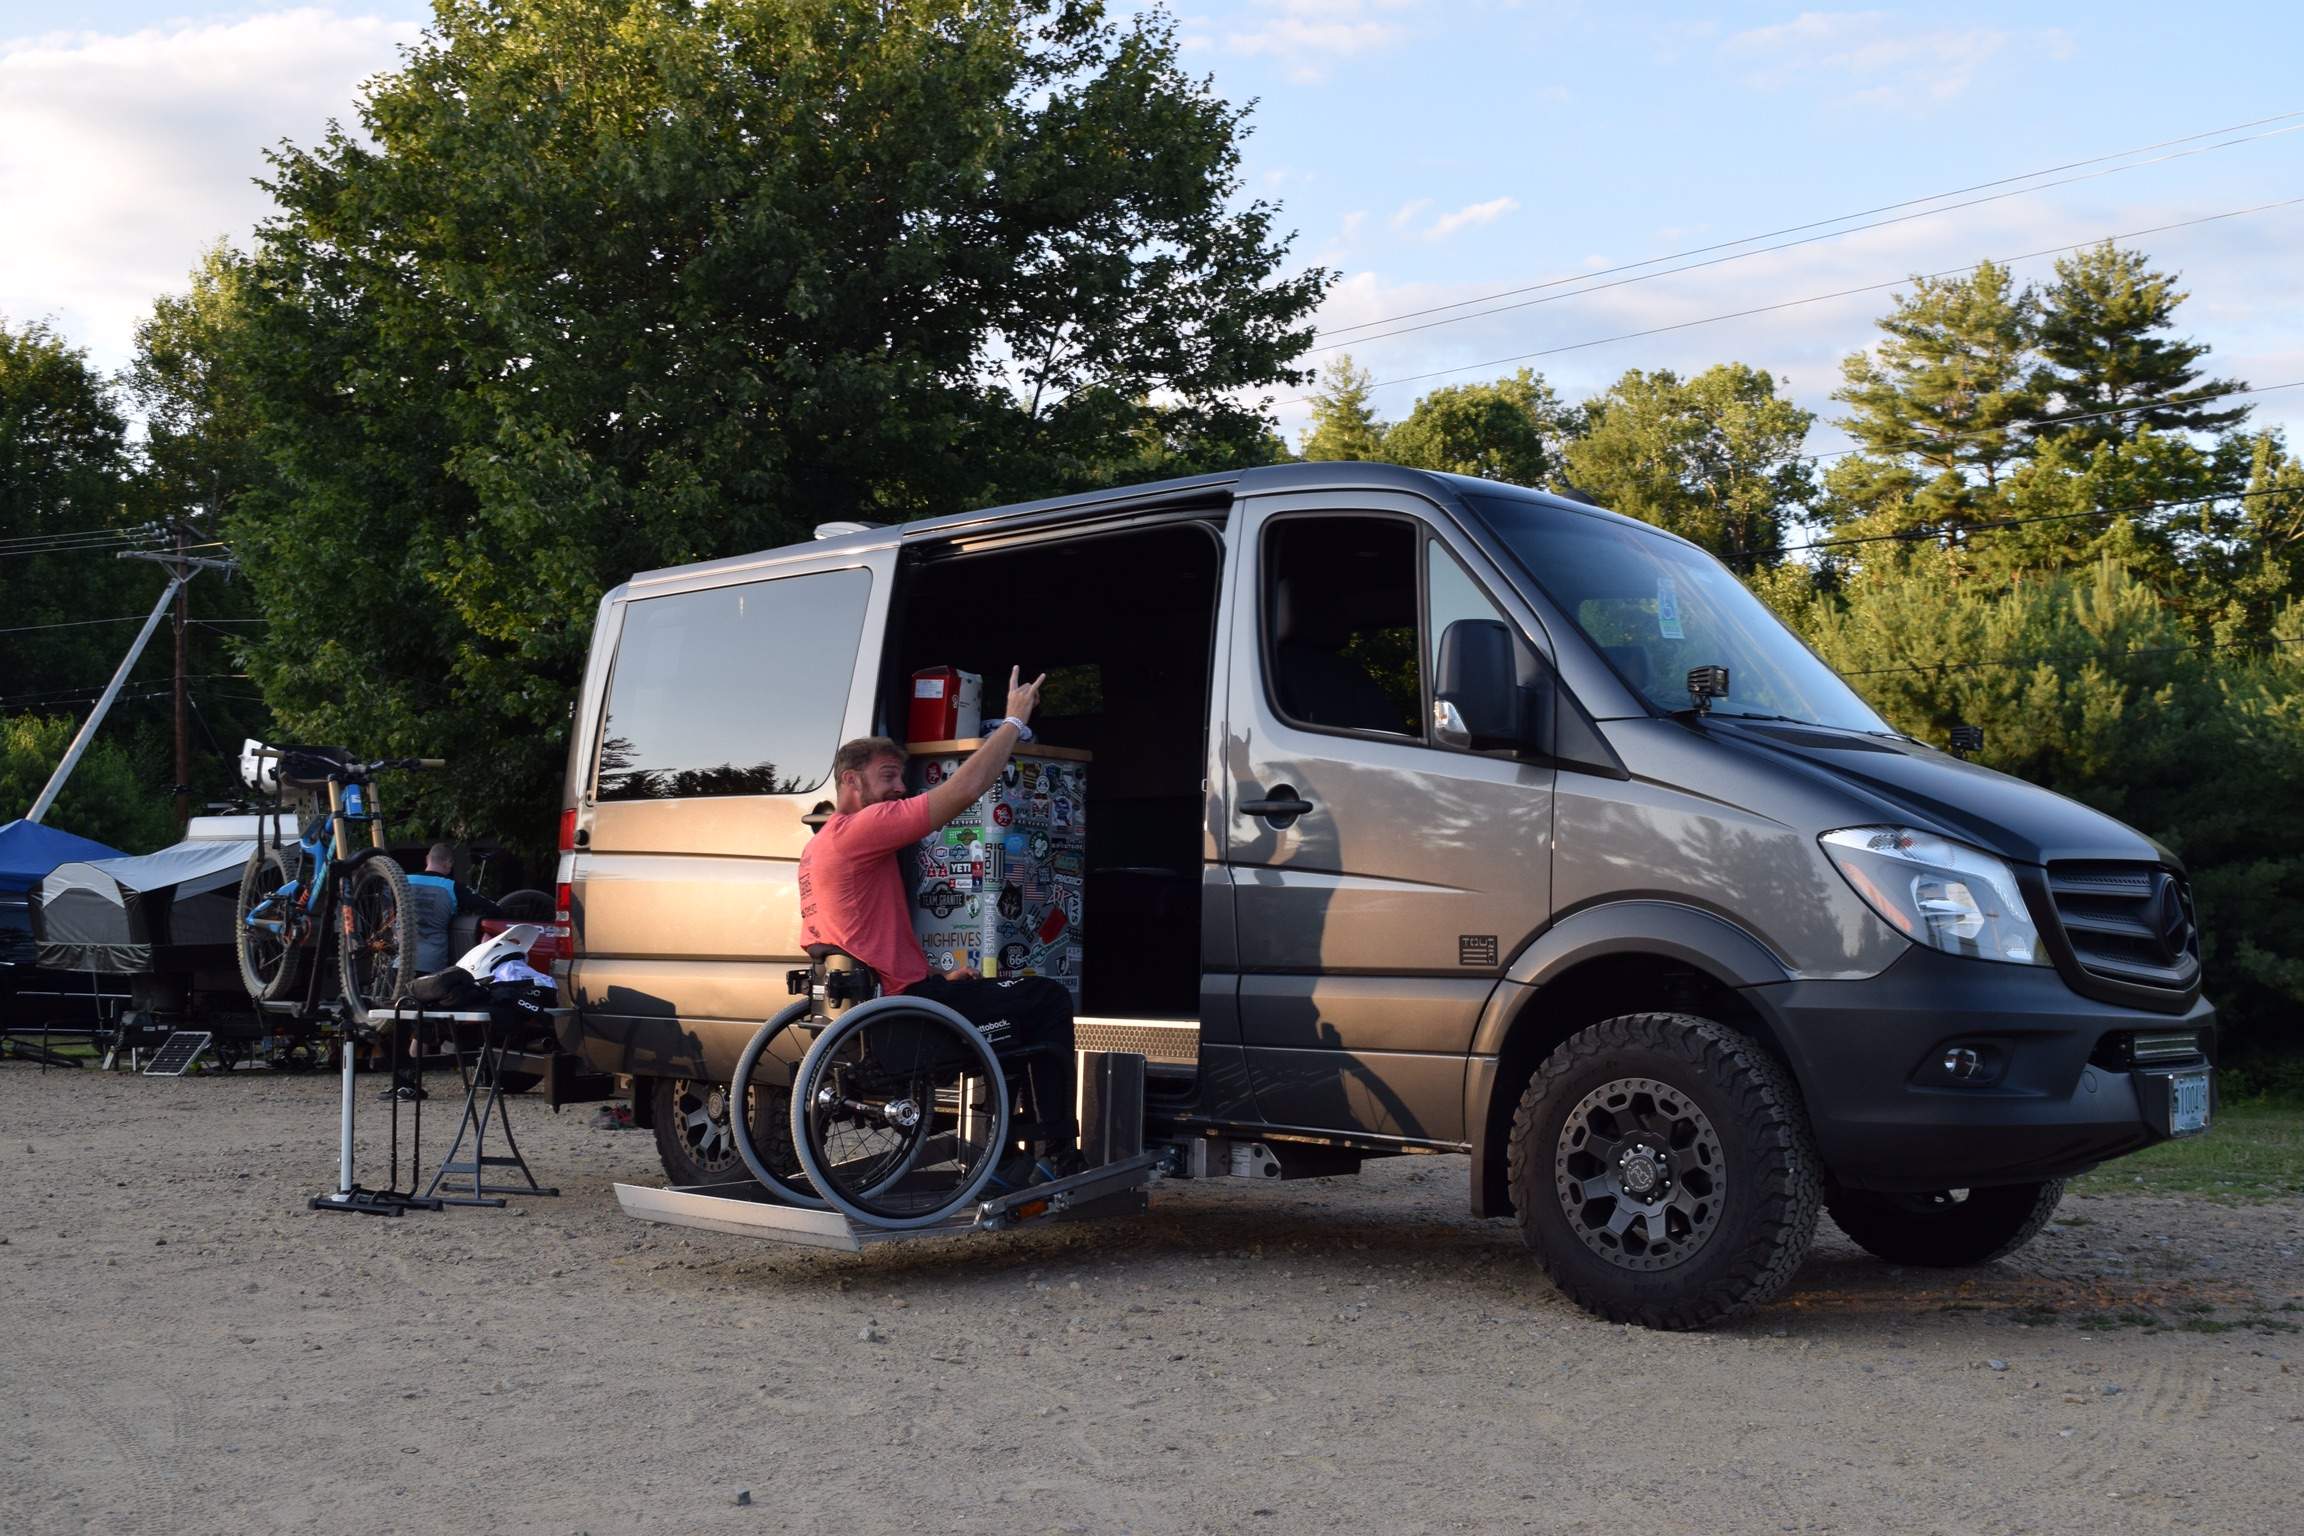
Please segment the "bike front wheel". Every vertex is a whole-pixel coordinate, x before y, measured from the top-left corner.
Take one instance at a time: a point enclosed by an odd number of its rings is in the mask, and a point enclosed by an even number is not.
[[[377,856],[354,865],[345,881],[339,902],[339,958],[342,992],[346,1001],[361,1014],[397,1003],[415,978],[418,938],[409,884],[402,868],[389,856]]]

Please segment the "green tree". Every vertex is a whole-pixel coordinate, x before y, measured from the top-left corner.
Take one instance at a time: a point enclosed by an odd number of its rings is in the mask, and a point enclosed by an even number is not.
[[[83,714],[118,665],[123,650],[157,597],[165,579],[149,564],[114,558],[129,542],[117,534],[138,520],[132,501],[132,469],[123,417],[108,381],[48,325],[38,322],[17,329],[0,322],[0,616],[0,697],[0,709]],[[104,727],[104,741],[124,748],[146,784],[159,784],[168,759],[143,687],[131,687]],[[140,684],[166,669],[166,646],[155,644],[131,682]],[[29,802],[22,803],[0,814],[19,815]]]
[[[1918,277],[1879,324],[1885,335],[1872,351],[1852,355],[1843,362],[1843,386],[1833,395],[1852,411],[1838,423],[1876,464],[1843,472],[1826,514],[1838,522],[1876,510],[1885,502],[1904,500],[1925,515],[1955,522],[1989,514],[1999,481],[2026,448],[2025,425],[2041,413],[2028,366],[2035,299],[2016,288],[2007,269],[1987,261],[1963,278]]]
[[[1584,432],[1565,448],[1566,479],[1615,511],[1647,520],[1699,543],[1744,571],[1779,558],[1786,520],[1811,500],[1815,491],[1808,463],[1799,453],[1813,416],[1777,394],[1772,375],[1740,364],[1722,364],[1684,380],[1670,370],[1628,370],[1607,392],[1586,404]]]
[[[2035,345],[2042,361],[2033,374],[2033,388],[2053,418],[2120,410],[2121,415],[2061,422],[2037,428],[2037,435],[2085,448],[2116,443],[2138,430],[2214,432],[2234,427],[2248,415],[2247,406],[2171,403],[2245,388],[2236,380],[2202,380],[2196,364],[2211,350],[2205,344],[2169,336],[2175,310],[2189,295],[2178,289],[2176,275],[2152,271],[2144,254],[2105,243],[2057,260],[2054,280],[2039,295]]]
[[[791,3],[472,0],[439,5],[432,31],[369,90],[363,126],[275,156],[273,215],[250,256],[226,368],[248,391],[255,447],[269,471],[232,513],[233,538],[271,623],[251,662],[268,698],[298,734],[458,760],[426,793],[434,825],[536,838],[555,804],[567,712],[600,591],[635,570],[786,542],[829,517],[897,518],[1107,482],[1141,462],[1147,431],[1176,470],[1268,452],[1268,424],[1241,396],[1304,378],[1293,366],[1327,273],[1285,275],[1270,205],[1237,199],[1243,113],[1181,70],[1171,22],[1155,11],[1116,21],[1088,0],[798,0]]]
[[[1385,427],[1369,402],[1373,376],[1355,365],[1348,353],[1339,353],[1324,366],[1310,401],[1311,423],[1301,441],[1301,457],[1307,461],[1368,461],[1383,458]]]
[[[48,825],[99,841],[128,853],[145,853],[175,840],[176,826],[170,802],[117,738],[101,735],[93,740],[43,821]],[[71,716],[24,713],[0,719],[0,822],[23,815],[52,775],[80,724]]]
[[[1569,431],[1569,418],[1547,381],[1525,367],[1509,377],[1485,383],[1443,387],[1420,398],[1407,417],[1384,431],[1381,456],[1406,467],[1469,475],[1529,486],[1541,486],[1551,477],[1561,442]]]

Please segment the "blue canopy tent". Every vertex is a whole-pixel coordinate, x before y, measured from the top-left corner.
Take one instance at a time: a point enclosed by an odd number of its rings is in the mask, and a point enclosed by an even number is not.
[[[0,895],[22,896],[37,885],[49,873],[63,863],[122,857],[120,851],[86,838],[20,818],[0,826]]]
[[[0,826],[0,1032],[20,1028],[37,1018],[44,1024],[59,1016],[74,1028],[94,1021],[103,1006],[94,994],[79,995],[94,985],[38,968],[30,909],[42,880],[57,867],[74,861],[120,857],[119,852],[96,841],[20,818]]]

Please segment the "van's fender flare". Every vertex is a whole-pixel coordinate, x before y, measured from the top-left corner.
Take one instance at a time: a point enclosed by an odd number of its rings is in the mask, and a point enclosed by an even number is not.
[[[1587,906],[1553,923],[1518,953],[1484,1009],[1470,1049],[1474,1057],[1500,1055],[1519,1007],[1528,994],[1585,961],[1621,955],[1671,960],[1699,971],[1734,989],[1791,981],[1792,970],[1758,938],[1725,917],[1688,904],[1660,900],[1628,899]]]

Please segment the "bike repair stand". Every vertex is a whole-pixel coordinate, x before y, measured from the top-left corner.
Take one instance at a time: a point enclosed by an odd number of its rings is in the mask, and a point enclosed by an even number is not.
[[[472,1016],[484,1020],[477,1054],[468,1059],[461,1041],[454,1044],[458,1067],[467,1089],[460,1126],[446,1157],[424,1193],[447,1205],[505,1207],[507,1195],[559,1196],[558,1188],[538,1185],[514,1138],[500,1080],[511,1034],[486,1013]],[[491,1117],[499,1123],[509,1155],[485,1154],[484,1140]],[[487,1183],[486,1170],[493,1167],[517,1168],[527,1187]],[[452,1175],[470,1178],[469,1194],[440,1193]],[[457,1160],[467,1131],[473,1139],[470,1160]]]
[[[356,1018],[350,1004],[338,998],[326,1011],[339,1033],[342,1062],[342,1091],[340,1115],[339,1184],[335,1192],[311,1197],[307,1205],[314,1210],[397,1216],[410,1209],[440,1211],[442,1201],[391,1186],[383,1190],[365,1189],[354,1178],[354,1137],[358,1044],[378,1039],[380,1033],[366,1021]],[[388,1184],[398,1183],[398,1098],[392,1102],[391,1145]],[[420,1148],[421,1099],[417,1100],[410,1164],[412,1186]],[[266,1004],[268,1008],[294,1011],[296,1004]],[[396,1064],[389,1074],[397,1077]]]

